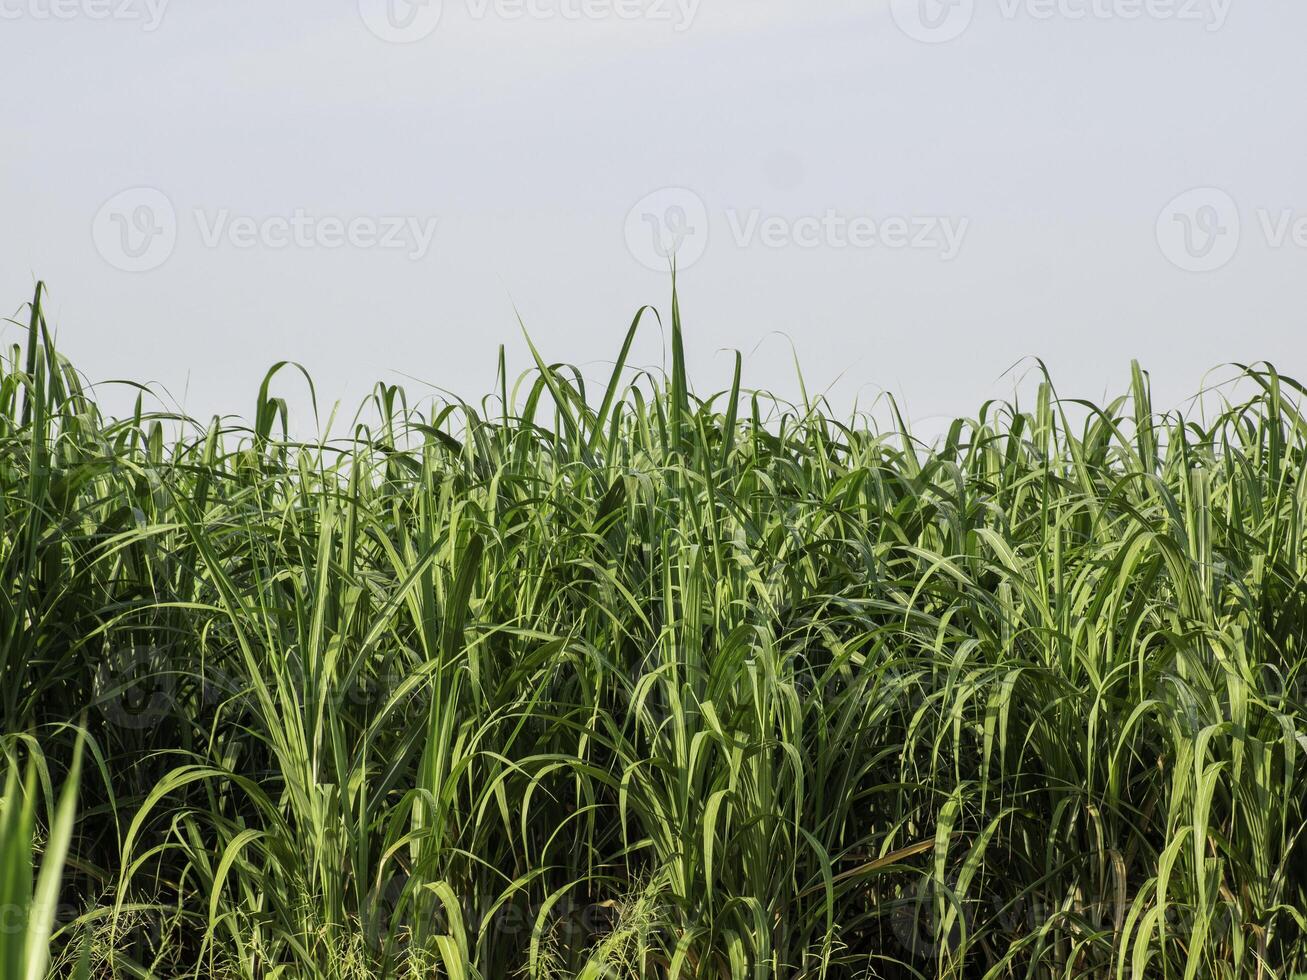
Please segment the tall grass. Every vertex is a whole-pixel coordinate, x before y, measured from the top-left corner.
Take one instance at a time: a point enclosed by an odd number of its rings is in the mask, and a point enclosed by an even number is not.
[[[287,404],[272,393],[303,382],[285,365],[270,371],[245,426],[137,411],[109,420],[49,338],[40,290],[21,318],[28,338],[0,363],[0,701],[4,733],[37,735],[52,758],[67,756],[66,723],[84,711],[102,779],[85,781],[63,891],[62,936],[89,934],[98,977],[448,978],[1287,977],[1307,968],[1307,698],[1303,697],[1307,626],[1307,434],[1298,385],[1263,365],[1186,414],[1156,412],[1138,367],[1124,396],[1102,407],[1060,398],[1046,377],[1028,405],[991,402],[925,446],[902,425],[837,419],[822,401],[792,406],[741,385],[705,398],[689,388],[674,301],[666,377],[626,368],[636,330],[660,329],[647,309],[632,323],[606,386],[542,359],[479,402],[412,403],[402,389],[380,384],[344,435],[299,443],[287,437]]]
[[[42,980],[46,974],[62,873],[73,827],[81,752],[80,741],[74,750],[70,779],[60,794],[49,819],[49,830],[38,872],[34,858],[37,799],[37,775],[45,762],[38,748],[32,754],[25,778],[20,780],[19,767],[13,758],[7,759],[5,784],[0,806],[0,975],[15,980]],[[76,977],[85,977],[89,966],[89,948],[83,944],[83,954],[78,961]],[[49,772],[43,771],[44,781],[49,783]]]

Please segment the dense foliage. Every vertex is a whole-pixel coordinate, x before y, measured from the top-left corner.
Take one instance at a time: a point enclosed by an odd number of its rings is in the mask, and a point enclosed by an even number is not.
[[[248,427],[146,412],[110,420],[49,339],[38,294],[20,318],[29,335],[0,364],[0,726],[12,766],[36,758],[55,799],[82,729],[87,741],[54,941],[57,970],[90,952],[93,977],[441,978],[1286,977],[1307,968],[1307,691],[1307,424],[1294,405],[1303,390],[1268,367],[1247,369],[1182,415],[1153,412],[1146,376],[1136,368],[1127,395],[1103,407],[1060,399],[1045,377],[1027,406],[994,402],[924,446],[901,423],[839,422],[821,401],[791,406],[739,384],[706,399],[688,388],[674,301],[667,377],[626,369],[635,320],[608,384],[593,392],[576,369],[541,362],[478,404],[411,405],[401,389],[381,385],[344,436],[294,442],[273,385],[304,384],[284,365],[267,376]]]

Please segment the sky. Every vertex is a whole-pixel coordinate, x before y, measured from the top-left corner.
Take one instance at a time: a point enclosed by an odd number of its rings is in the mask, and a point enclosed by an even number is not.
[[[350,413],[377,380],[477,399],[492,389],[500,343],[514,372],[531,367],[519,319],[543,354],[603,380],[636,310],[648,303],[667,315],[675,255],[692,382],[700,393],[728,386],[734,349],[745,354],[745,384],[797,398],[798,376],[842,413],[890,393],[926,428],[1011,392],[1042,358],[1062,395],[1100,399],[1127,390],[1131,358],[1152,372],[1158,407],[1178,406],[1224,363],[1269,360],[1288,375],[1307,375],[1307,57],[1307,5],[1300,0],[268,0],[0,0],[0,311],[15,315],[41,278],[60,346],[91,381],[144,381],[195,416],[250,415],[266,368],[287,358],[308,368],[324,406],[339,399]],[[633,350],[637,365],[665,364],[666,336],[648,319]],[[109,384],[97,389],[111,410],[126,410],[135,393]],[[303,406],[303,384],[286,374],[276,390]]]

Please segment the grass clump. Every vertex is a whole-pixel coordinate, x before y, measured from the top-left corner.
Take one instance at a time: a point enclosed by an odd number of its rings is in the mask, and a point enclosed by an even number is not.
[[[94,935],[94,976],[346,979],[377,976],[473,978],[1288,977],[1307,968],[1307,699],[1303,698],[1307,626],[1307,434],[1298,385],[1268,367],[1248,368],[1190,413],[1155,413],[1138,367],[1124,396],[1102,407],[1060,398],[1045,377],[1028,405],[992,402],[924,446],[903,425],[837,418],[821,401],[793,406],[741,386],[701,398],[688,385],[675,302],[667,377],[626,370],[637,315],[607,384],[593,392],[577,370],[542,360],[480,402],[411,403],[402,389],[380,385],[344,436],[293,441],[271,371],[246,426],[146,411],[111,420],[49,338],[38,293],[22,317],[28,339],[0,362],[0,730],[11,747],[35,734],[51,760],[73,758],[68,723],[83,713],[97,778],[84,780],[62,889],[77,911],[55,936]]]

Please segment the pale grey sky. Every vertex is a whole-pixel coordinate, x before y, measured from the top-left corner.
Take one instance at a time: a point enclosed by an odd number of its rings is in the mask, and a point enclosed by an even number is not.
[[[286,357],[306,364],[325,398],[353,405],[376,380],[408,374],[475,399],[490,389],[500,341],[519,370],[529,366],[514,307],[548,358],[584,364],[598,378],[640,304],[668,307],[669,285],[660,252],[679,242],[687,342],[698,389],[727,384],[732,347],[746,351],[746,383],[795,395],[791,339],[811,389],[828,386],[841,409],[890,389],[918,420],[966,412],[1012,388],[1001,374],[1021,357],[1043,356],[1065,395],[1123,391],[1133,356],[1153,372],[1161,405],[1192,394],[1206,370],[1228,360],[1271,359],[1287,374],[1307,375],[1307,102],[1307,4],[1294,0],[408,0],[0,0],[0,307],[13,312],[44,277],[61,343],[88,376],[159,382],[197,413],[250,412],[265,366]],[[635,351],[640,364],[658,364],[663,349],[652,323]]]

